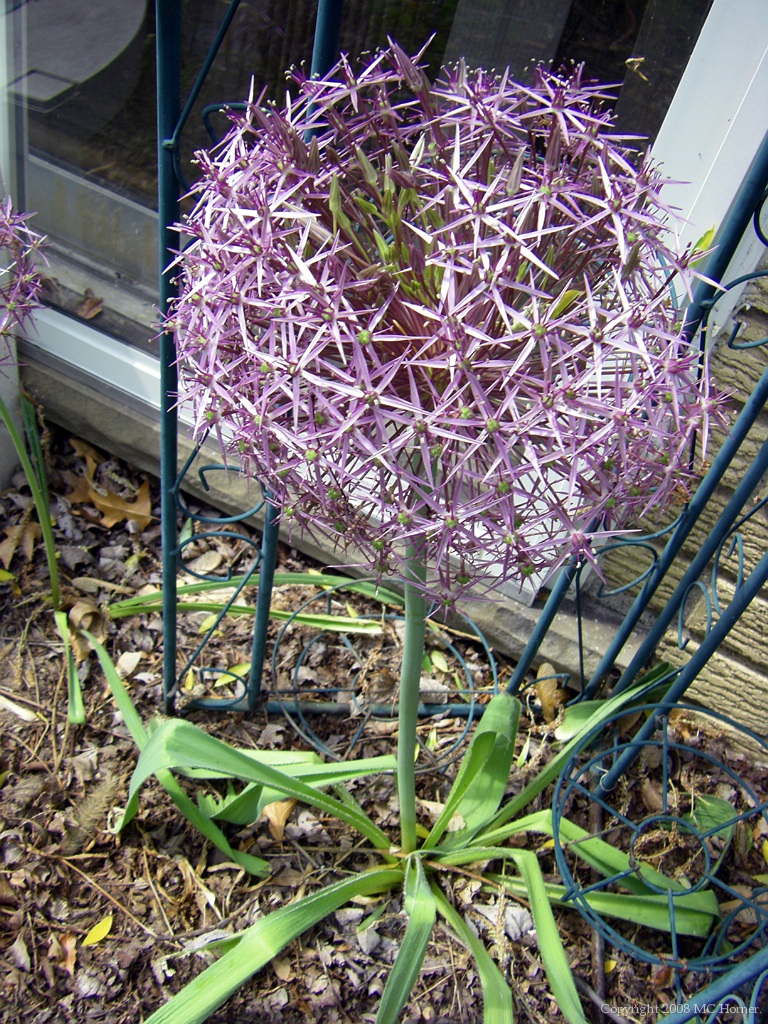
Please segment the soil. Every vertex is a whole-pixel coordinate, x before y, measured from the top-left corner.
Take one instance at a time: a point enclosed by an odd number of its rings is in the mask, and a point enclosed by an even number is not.
[[[284,822],[261,820],[228,834],[231,844],[268,860],[271,877],[256,880],[227,860],[186,823],[157,783],[143,789],[138,814],[122,833],[112,828],[138,755],[93,654],[82,644],[75,651],[84,704],[84,725],[68,720],[67,663],[52,611],[50,583],[28,487],[20,475],[0,500],[0,561],[7,571],[0,586],[0,728],[3,736],[0,769],[0,1020],[31,1024],[96,1021],[118,1024],[145,1020],[215,957],[204,944],[240,930],[267,912],[369,863],[370,857],[346,827],[296,806]],[[111,618],[113,603],[161,585],[159,509],[157,483],[62,432],[43,433],[63,597],[69,621],[103,638],[145,723],[162,709],[162,621],[157,613]],[[395,724],[365,709],[395,700],[400,637],[396,620],[388,620],[378,637],[310,644],[297,626],[285,635],[268,682],[275,696],[327,696],[334,682],[344,678],[339,715],[320,715],[299,723],[281,715],[191,712],[190,720],[223,739],[246,748],[306,748],[310,739],[334,757],[392,752]],[[399,896],[345,908],[292,944],[209,1019],[216,1024],[372,1021],[403,930]],[[618,924],[619,943],[605,943],[580,915],[563,908],[557,917],[588,1018],[651,1020],[677,998],[674,972],[664,965],[669,938]],[[470,872],[446,878],[446,891],[472,921],[512,980],[517,1020],[533,1023],[562,1019],[549,990],[526,906],[480,886]],[[468,952],[445,928],[437,926],[403,1020],[459,1023],[482,1021],[481,985]],[[678,753],[671,785],[681,802],[694,790],[728,800],[753,799],[768,789],[765,769],[683,718],[675,728],[689,739],[691,752]],[[446,717],[423,724],[418,787],[423,813],[444,796],[468,733],[466,721]],[[483,648],[445,629],[431,633],[428,675],[435,687],[465,687],[465,674],[482,702],[494,683]],[[750,894],[759,889],[766,825],[759,813],[734,841],[728,885]],[[700,851],[658,829],[636,839],[637,853],[660,870],[689,873]],[[647,815],[663,805],[657,763],[645,760],[623,784],[617,814]],[[551,730],[534,698],[526,706],[516,784],[550,755]],[[355,796],[394,838],[399,825],[391,777],[380,777],[354,784]],[[209,658],[222,669],[249,661],[250,626],[244,616],[221,627]],[[187,556],[237,571],[245,557],[237,539],[225,538],[191,547]],[[697,747],[717,748],[752,788],[744,799],[726,771],[697,761]],[[205,612],[193,612],[179,619],[179,648],[195,647]],[[349,593],[332,597],[341,613],[381,615],[381,607]],[[592,832],[601,825],[577,791],[567,812]],[[295,551],[282,547],[280,570],[317,570]],[[311,591],[278,590],[275,606],[290,609]],[[632,955],[623,942],[644,943],[662,962],[650,963]],[[681,981],[693,993],[707,982],[707,975],[682,972]],[[193,674],[181,685],[180,704],[200,694]],[[550,844],[542,842],[538,853],[546,871],[556,874]],[[625,842],[615,818],[611,841]],[[213,681],[211,690],[220,696],[227,688]]]

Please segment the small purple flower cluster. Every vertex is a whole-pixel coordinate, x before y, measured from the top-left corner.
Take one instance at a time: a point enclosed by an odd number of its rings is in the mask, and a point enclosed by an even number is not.
[[[27,225],[29,215],[16,212],[9,197],[0,201],[0,340],[0,364],[13,358],[9,342],[10,336],[24,327],[31,315],[40,304],[41,279],[34,265],[43,239]]]
[[[459,64],[431,84],[415,60],[393,43],[357,72],[346,58],[322,81],[293,73],[299,94],[280,110],[251,102],[215,155],[199,154],[202,171],[196,206],[182,229],[194,239],[178,259],[179,296],[167,318],[178,344],[182,400],[194,406],[196,435],[213,430],[247,475],[263,481],[285,520],[359,553],[374,573],[403,575],[406,543],[431,565],[427,589],[445,604],[477,584],[525,577],[556,566],[574,552],[593,559],[596,522],[600,538],[682,494],[695,474],[688,459],[694,431],[706,440],[708,418],[719,408],[694,353],[680,337],[682,312],[671,287],[673,277],[689,292],[691,255],[673,251],[669,211],[659,198],[660,178],[647,159],[635,170],[625,140],[612,135],[605,92],[580,77],[541,73],[533,88]]]

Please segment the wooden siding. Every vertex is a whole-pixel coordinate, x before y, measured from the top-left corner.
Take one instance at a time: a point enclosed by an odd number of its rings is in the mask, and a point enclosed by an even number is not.
[[[763,590],[706,666],[690,695],[721,713],[734,714],[760,734],[768,736],[768,590]],[[713,371],[720,388],[731,393],[730,410],[735,416],[768,365],[768,346],[739,351],[728,348],[723,337],[713,356]],[[691,557],[720,515],[760,446],[768,439],[768,412],[763,411],[708,507],[688,539],[683,553]],[[705,598],[694,591],[685,611],[684,636],[689,640],[685,651],[679,650],[677,624],[668,634],[658,651],[659,657],[681,666],[697,648],[706,633],[707,610]],[[760,279],[749,285],[735,318],[743,323],[739,341],[755,341],[768,336],[768,279]],[[607,554],[604,569],[609,585],[615,587],[627,582],[648,566],[650,557],[640,549],[629,547]],[[768,549],[768,508],[759,509],[742,533],[745,571],[749,571]],[[722,556],[717,577],[717,595],[723,607],[727,605],[737,580],[737,558]],[[684,558],[673,569],[652,600],[650,612],[660,609],[679,581],[686,566]],[[726,433],[719,429],[713,431],[710,458],[719,448]],[[656,531],[660,524],[648,521],[643,527]],[[701,581],[712,585],[711,567]],[[764,480],[758,496],[764,496],[768,482]]]

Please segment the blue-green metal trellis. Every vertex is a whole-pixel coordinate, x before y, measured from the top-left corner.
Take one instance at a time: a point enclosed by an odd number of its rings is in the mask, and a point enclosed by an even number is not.
[[[185,475],[191,472],[197,453],[178,471],[177,373],[172,335],[166,333],[161,342],[162,434],[162,506],[165,711],[174,713],[182,682],[192,670],[211,675],[223,671],[202,665],[208,640],[246,587],[258,581],[250,673],[234,698],[192,700],[186,707],[252,710],[261,706],[293,715],[298,730],[327,753],[308,724],[309,709],[325,712],[344,710],[335,692],[317,691],[311,701],[300,700],[299,687],[290,699],[265,700],[262,684],[278,537],[276,508],[265,499],[240,516],[217,517],[196,513],[185,506],[180,491]],[[702,543],[613,690],[618,694],[634,683],[648,665],[664,635],[677,619],[681,642],[685,612],[693,596],[702,596],[707,610],[707,634],[682,670],[670,670],[641,728],[629,740],[604,729],[576,751],[558,780],[555,807],[556,819],[571,799],[593,800],[604,816],[618,815],[610,797],[640,755],[661,749],[661,786],[669,788],[664,759],[680,745],[670,731],[670,714],[768,579],[768,552],[747,575],[740,556],[735,592],[727,605],[719,599],[718,572],[721,559],[741,550],[740,532],[768,502],[768,495],[759,496],[768,472],[768,441],[761,446],[719,518]],[[159,186],[161,309],[166,309],[174,291],[170,264],[178,243],[179,197],[184,185],[180,154],[181,135],[240,2],[232,0],[207,57],[183,106],[180,85],[181,49],[181,0],[157,0]],[[672,525],[658,534],[624,541],[651,553],[650,567],[635,583],[638,593],[594,673],[574,682],[580,698],[595,697],[708,506],[718,485],[745,444],[768,401],[768,374],[766,370],[690,502]],[[260,542],[252,541],[251,567],[232,583],[230,601],[191,654],[178,663],[177,637],[178,591],[175,576],[187,545],[202,535],[179,535],[179,509],[210,535],[244,540],[236,525],[260,511],[265,521]],[[700,958],[685,958],[673,930],[671,951],[660,959],[680,974],[693,962],[716,979],[702,990],[697,999],[673,1011],[670,1020],[714,1020],[723,1006],[746,1002],[748,1021],[758,1021],[758,997],[768,970],[768,916],[758,901],[742,902],[759,920],[743,960],[733,965],[729,940],[712,937]],[[759,219],[768,193],[768,135],[723,227],[706,271],[711,282],[723,282],[735,250],[751,223],[762,244],[768,243]],[[581,565],[574,564],[559,575],[507,687],[513,694],[524,690],[545,637],[566,596],[581,596]],[[319,0],[311,72],[321,75],[337,57],[343,0]],[[685,328],[692,342],[706,345],[712,310],[723,294],[758,276],[757,272],[721,285],[701,283],[688,310]],[[575,903],[596,928],[602,927],[586,903],[588,891],[573,879],[565,846],[556,838],[557,865]],[[627,822],[633,844],[650,828],[666,829],[677,819],[666,799],[662,811],[635,825]],[[462,703],[424,706],[424,713],[448,712],[471,719],[482,707],[471,691],[470,679]],[[720,884],[707,844],[717,832],[680,822],[701,846],[709,884]],[[768,827],[768,804],[761,792],[747,788],[750,809],[741,818]],[[741,342],[735,328],[727,344],[736,349],[766,342]],[[208,464],[197,471],[204,488],[209,475],[223,467]],[[314,639],[298,657],[299,666],[310,654]],[[373,706],[369,713],[393,713],[393,708]],[[643,959],[642,950],[630,944],[628,950]],[[609,929],[609,941],[624,941]],[[703,585],[704,573],[711,573],[710,586]],[[492,689],[500,686],[494,667]],[[718,762],[718,769],[730,774],[731,768]],[[206,122],[215,106],[202,111]],[[311,600],[331,600],[327,593]]]
[[[156,26],[158,138],[158,182],[160,293],[160,309],[165,313],[175,292],[171,265],[179,240],[174,227],[180,219],[180,196],[185,184],[180,153],[182,134],[208,74],[240,4],[240,0],[232,0],[185,103],[181,107],[181,0],[156,0]],[[194,461],[194,457],[178,472],[178,420],[175,401],[179,383],[173,337],[168,331],[161,336],[160,349],[161,375],[161,463],[163,572],[164,668],[164,701],[166,713],[174,713],[180,681],[195,664],[205,645],[205,638],[178,672],[177,666],[177,569],[186,544],[178,536],[178,514],[181,483]],[[189,515],[207,529],[227,532],[228,528],[262,511],[264,518],[262,541],[250,567],[228,601],[229,608],[258,570],[259,580],[251,665],[243,696],[235,700],[201,700],[199,705],[253,711],[261,697],[261,678],[265,656],[270,603],[278,540],[276,508],[265,500],[247,512],[230,518]],[[311,73],[320,76],[336,61],[343,0],[319,0]],[[206,486],[205,474],[223,467],[207,466],[200,470],[202,484]],[[214,633],[215,625],[206,633],[206,638]]]

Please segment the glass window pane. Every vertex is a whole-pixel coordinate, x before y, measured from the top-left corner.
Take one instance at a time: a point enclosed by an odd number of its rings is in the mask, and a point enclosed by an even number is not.
[[[156,272],[156,161],[154,3],[140,0],[15,0],[5,20],[14,44],[9,92],[16,118],[19,165],[17,198],[28,209],[38,211],[37,227],[51,239],[50,302],[132,343],[146,345],[151,333]],[[536,65],[556,68],[584,62],[588,77],[621,85],[616,110],[622,132],[655,136],[713,0],[359,0],[346,5],[341,38],[342,49],[355,55],[385,44],[389,35],[412,53],[434,36],[426,55],[432,74],[443,64],[464,57],[472,66],[509,67],[517,78],[530,81]],[[311,58],[317,0],[242,0],[186,129],[181,166],[190,182],[194,177],[193,151],[211,143],[201,116],[204,107],[245,100],[251,87],[280,102],[286,86],[286,68]],[[227,7],[209,0],[188,0],[182,6],[182,95],[190,90]],[[226,132],[226,117],[213,112],[208,120],[216,134]]]

